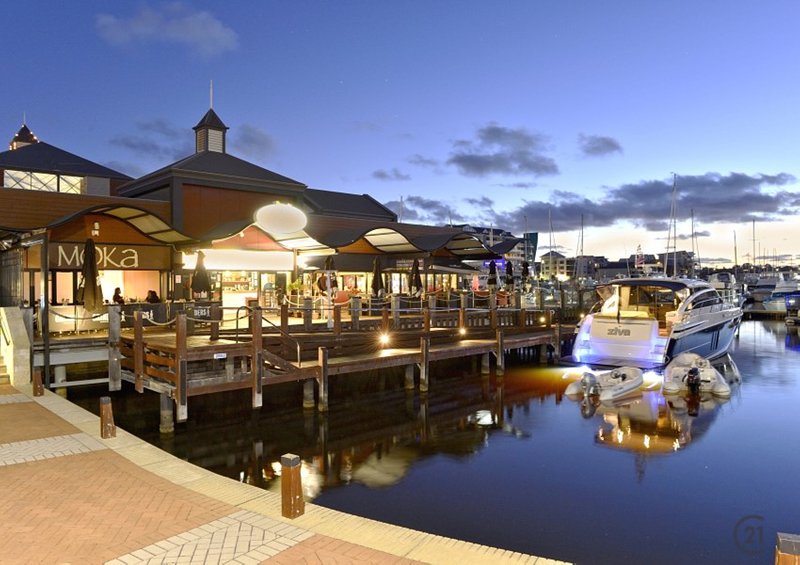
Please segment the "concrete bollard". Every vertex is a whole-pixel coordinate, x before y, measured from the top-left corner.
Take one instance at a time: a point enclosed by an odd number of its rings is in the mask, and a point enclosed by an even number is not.
[[[775,553],[775,565],[792,565],[800,563],[800,536],[792,534],[778,532],[777,537]]]
[[[282,507],[282,516],[288,518],[295,518],[304,514],[304,500],[303,496],[301,474],[300,475],[301,465],[300,456],[293,454],[285,454],[281,456],[281,485]]]
[[[44,388],[42,380],[41,368],[35,368],[33,372],[33,384],[32,382],[33,395],[34,397],[43,396],[44,394]]]
[[[101,438],[106,439],[116,437],[116,428],[114,424],[112,406],[110,397],[106,396],[100,398],[100,416]]]

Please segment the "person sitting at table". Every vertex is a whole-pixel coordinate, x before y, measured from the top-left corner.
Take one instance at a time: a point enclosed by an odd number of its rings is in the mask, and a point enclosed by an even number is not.
[[[160,300],[155,290],[149,290],[146,297],[146,302],[151,303],[158,303],[161,301]]]
[[[117,286],[114,291],[114,296],[113,294],[112,301],[113,303],[122,305],[125,301],[121,294],[121,289]]]

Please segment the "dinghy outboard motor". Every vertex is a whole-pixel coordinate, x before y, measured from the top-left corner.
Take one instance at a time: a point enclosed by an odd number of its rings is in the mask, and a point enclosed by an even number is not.
[[[700,389],[701,381],[700,370],[696,367],[691,367],[687,373],[686,378],[685,376],[687,386],[689,390],[692,394],[697,394]]]
[[[599,389],[595,375],[591,373],[587,372],[582,375],[581,380],[581,385],[585,396],[594,396],[599,395]]]

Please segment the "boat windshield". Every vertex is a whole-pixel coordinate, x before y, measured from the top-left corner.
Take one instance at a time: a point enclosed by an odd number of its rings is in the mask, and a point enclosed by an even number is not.
[[[619,285],[610,285],[614,292],[606,298],[601,309],[601,314],[637,318],[645,317],[665,322],[667,313],[677,310],[680,305],[689,295],[690,291],[687,287],[675,288],[658,284],[648,285],[644,284],[628,285],[623,284]]]

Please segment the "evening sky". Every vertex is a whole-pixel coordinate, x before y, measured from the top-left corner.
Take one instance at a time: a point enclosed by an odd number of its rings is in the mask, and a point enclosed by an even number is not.
[[[394,209],[405,222],[493,226],[514,232],[539,231],[542,252],[550,245],[570,256],[579,251],[579,229],[583,221],[583,252],[618,259],[641,249],[647,254],[665,251],[673,180],[677,188],[679,249],[696,250],[706,264],[753,260],[795,262],[798,249],[800,78],[800,3],[792,1],[503,1],[171,2],[50,1],[2,3],[6,33],[0,128],[9,141],[24,120],[39,139],[133,176],[149,173],[193,152],[193,127],[208,109],[213,79],[213,108],[229,128],[228,152],[316,188],[370,195]],[[692,215],[697,238],[691,243]]]

